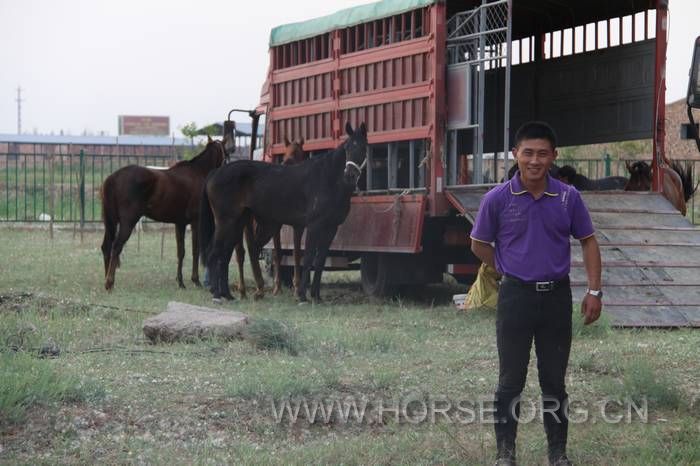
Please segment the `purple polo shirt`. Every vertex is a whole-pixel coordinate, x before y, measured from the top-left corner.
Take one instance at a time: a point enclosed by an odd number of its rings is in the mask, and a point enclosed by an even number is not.
[[[574,187],[561,182],[548,175],[546,192],[536,201],[521,183],[519,171],[512,179],[495,187],[484,196],[471,233],[472,240],[495,244],[495,261],[498,272],[527,281],[545,281],[562,279],[570,273],[570,235],[579,240],[594,235],[594,230],[590,216],[580,194]]]

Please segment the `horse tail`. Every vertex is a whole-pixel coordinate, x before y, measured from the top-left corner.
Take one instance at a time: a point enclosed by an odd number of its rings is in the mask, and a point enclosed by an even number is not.
[[[207,186],[211,176],[208,176],[203,186],[200,202],[199,219],[199,242],[200,260],[202,265],[206,266],[209,251],[214,233],[215,225],[213,213],[208,199]]]
[[[115,240],[119,223],[117,208],[117,204],[113,197],[115,188],[113,175],[109,175],[104,181],[100,191],[102,207],[102,218],[105,230],[105,239],[111,245]],[[120,267],[119,257],[117,255],[115,267]]]
[[[678,160],[673,160],[670,165],[673,170],[678,174],[682,181],[683,193],[685,201],[688,202],[692,197],[696,191],[699,185],[693,185],[693,178],[692,167],[688,165],[684,167]]]

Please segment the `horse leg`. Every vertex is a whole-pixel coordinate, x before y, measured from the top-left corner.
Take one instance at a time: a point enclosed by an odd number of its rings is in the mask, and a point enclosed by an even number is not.
[[[234,246],[230,239],[231,232],[234,225],[232,221],[219,222],[216,226],[211,246],[207,260],[207,268],[209,275],[212,297],[216,302],[223,297],[229,299],[233,299],[228,286],[228,266]]]
[[[294,248],[293,252],[294,264],[294,268],[293,285],[295,293],[298,295],[298,291],[300,286],[301,278],[301,242],[304,229],[303,227],[294,227]]]
[[[219,278],[220,276],[219,284],[221,297],[231,301],[236,300],[230,291],[229,280],[229,265],[236,245],[232,241],[227,241],[224,247],[223,252],[219,262],[220,271]]]
[[[320,284],[326,258],[331,244],[335,236],[338,227],[334,225],[322,230],[319,236],[317,250],[314,260],[314,275],[311,287],[311,299],[318,303],[321,303],[320,290]]]
[[[177,270],[177,275],[176,280],[178,285],[181,289],[185,289],[184,282],[183,284],[182,268],[185,252],[184,245],[185,233],[186,225],[176,224],[175,228],[176,230],[177,256],[178,261]]]
[[[199,274],[198,270],[199,264],[198,257],[199,259],[199,241],[198,220],[196,219],[191,222],[192,248],[192,273],[191,280],[197,288],[202,286],[199,279]]]
[[[109,267],[106,276],[105,285],[105,289],[110,292],[113,289],[115,280],[115,274],[116,268],[120,265],[120,261],[119,257],[123,249],[124,244],[127,242],[140,216],[136,216],[135,218],[120,221],[118,231],[116,237],[112,243],[112,247],[110,253]]]
[[[277,231],[273,236],[273,250],[272,257],[274,272],[274,285],[272,293],[274,295],[278,295],[281,290],[280,276],[281,248],[281,244],[280,231]]]
[[[113,241],[114,241],[116,232],[116,225],[110,220],[105,219],[104,224],[105,230],[102,244],[101,248],[103,255],[104,266],[105,272],[105,277],[107,276],[109,269],[110,259]]]
[[[256,283],[257,289],[255,295],[255,299],[260,299],[264,297],[264,281],[262,272],[260,268],[259,260],[260,252],[264,245],[269,241],[271,237],[275,236],[275,232],[279,233],[280,226],[276,225],[272,226],[265,225],[258,222],[255,233],[252,238],[246,234],[246,236],[249,252],[249,256],[251,260],[251,265]],[[245,231],[252,231],[252,227],[251,229]]]
[[[298,291],[297,292],[297,298],[299,302],[306,302],[306,290],[310,279],[310,275],[316,250],[316,246],[318,243],[318,229],[315,227],[308,227],[305,245],[305,251],[303,259],[303,268],[301,274],[301,279]]]
[[[245,250],[242,241],[235,245],[236,258],[238,266],[238,290],[242,299],[245,299],[247,296],[245,283],[244,278],[244,268]],[[247,237],[247,231],[245,234]]]

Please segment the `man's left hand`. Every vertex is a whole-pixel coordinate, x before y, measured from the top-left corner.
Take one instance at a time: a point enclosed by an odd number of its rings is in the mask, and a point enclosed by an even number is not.
[[[592,323],[596,321],[600,316],[602,308],[602,302],[601,298],[586,293],[582,302],[581,307],[581,312],[584,316],[584,324],[587,325]]]

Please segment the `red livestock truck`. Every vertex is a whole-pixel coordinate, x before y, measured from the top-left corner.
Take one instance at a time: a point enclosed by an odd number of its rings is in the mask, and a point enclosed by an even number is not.
[[[266,120],[262,149],[264,160],[274,162],[284,151],[284,139],[305,138],[304,148],[311,157],[341,144],[345,122],[367,124],[371,146],[366,169],[348,217],[336,235],[326,267],[335,269],[359,267],[365,292],[382,296],[402,285],[417,285],[442,281],[444,272],[466,281],[476,272],[478,261],[469,250],[468,233],[486,183],[498,182],[509,165],[510,142],[519,124],[534,119],[549,121],[557,131],[560,146],[649,138],[654,142],[653,166],[663,160],[666,40],[668,0],[460,0],[385,0],[347,9],[328,16],[273,28],[270,39],[269,69],[254,116],[254,128],[262,114]],[[286,267],[291,266],[292,231],[285,228],[282,235]],[[614,199],[595,198],[591,203],[604,217]],[[579,257],[572,264],[572,280],[583,273]],[[621,296],[620,304],[634,305],[632,297]]]

